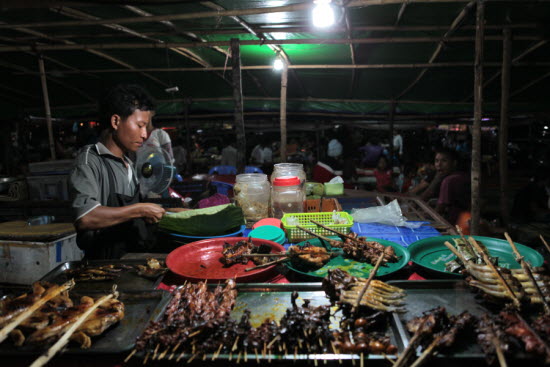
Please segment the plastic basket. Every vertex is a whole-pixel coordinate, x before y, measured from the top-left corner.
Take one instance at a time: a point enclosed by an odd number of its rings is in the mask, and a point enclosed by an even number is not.
[[[285,214],[281,220],[287,236],[290,242],[294,243],[313,238],[316,238],[314,236],[301,230],[295,225],[288,225],[288,217],[293,217],[298,218],[299,226],[309,230],[314,233],[324,236],[331,236],[335,234],[310,222],[311,219],[322,224],[341,233],[348,234],[353,224],[353,218],[346,212],[337,212],[341,218],[347,219],[347,224],[335,224],[333,220],[333,212],[320,212],[318,213],[291,213]]]

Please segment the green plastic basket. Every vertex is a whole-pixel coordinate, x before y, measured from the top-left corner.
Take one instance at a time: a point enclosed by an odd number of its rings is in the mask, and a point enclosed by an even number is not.
[[[353,218],[346,212],[337,212],[340,217],[347,220],[347,224],[335,224],[332,218],[333,216],[333,212],[318,212],[316,213],[291,213],[285,214],[281,220],[288,239],[290,243],[300,242],[308,239],[315,238],[314,236],[299,229],[298,229],[296,225],[288,225],[288,217],[293,217],[298,218],[299,226],[309,230],[314,233],[324,236],[333,236],[335,234],[310,222],[311,219],[322,224],[341,233],[348,234],[353,224]]]

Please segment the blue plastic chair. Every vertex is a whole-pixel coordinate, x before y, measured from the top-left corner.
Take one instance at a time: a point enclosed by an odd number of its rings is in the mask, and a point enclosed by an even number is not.
[[[245,169],[244,173],[263,173],[263,170],[258,167],[252,166],[246,166]]]
[[[225,175],[236,175],[237,171],[236,167],[228,165],[221,165],[213,167],[209,170],[208,174],[210,175],[214,174]]]

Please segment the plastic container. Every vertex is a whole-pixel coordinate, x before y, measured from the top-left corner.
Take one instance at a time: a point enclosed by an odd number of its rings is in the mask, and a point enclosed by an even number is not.
[[[342,183],[324,183],[324,191],[325,195],[329,196],[342,195],[344,194],[344,184]]]
[[[257,222],[258,221],[269,216],[270,185],[267,179],[267,174],[251,173],[249,174],[241,174],[236,176],[236,183],[233,188],[234,194],[235,204],[242,208],[244,216],[248,224]]]
[[[306,179],[306,174],[303,168],[303,164],[295,163],[279,163],[274,165],[274,168],[271,176],[271,180],[272,186],[275,179],[279,177],[290,176],[297,176],[300,180],[300,184],[303,189]]]
[[[280,228],[270,225],[266,225],[257,228],[250,232],[248,236],[252,238],[256,238],[268,240],[278,243],[282,245],[286,242],[286,236],[284,231]]]
[[[84,254],[78,247],[76,243],[76,235],[74,233],[65,237],[47,242],[29,241],[0,240],[0,258],[2,258],[2,262],[0,262],[0,283],[30,284],[38,280],[62,262],[81,260]]]
[[[324,236],[334,236],[334,233],[312,223],[311,224],[311,219],[339,232],[345,234],[349,233],[353,224],[353,217],[346,212],[321,212],[317,213],[307,213],[285,214],[282,219],[283,226],[289,242],[294,243],[313,238],[316,238],[313,236],[296,227],[298,226],[302,227],[316,234]],[[336,223],[334,219],[336,213],[342,223]],[[291,216],[295,221],[297,220],[298,224],[289,224]]]
[[[302,213],[304,210],[305,196],[300,183],[300,179],[296,176],[282,176],[274,179],[272,189],[271,200],[272,216],[275,218],[282,218],[285,213]]]

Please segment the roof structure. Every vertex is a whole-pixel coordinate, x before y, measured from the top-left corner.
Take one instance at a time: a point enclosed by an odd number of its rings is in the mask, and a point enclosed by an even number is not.
[[[118,82],[130,82],[144,85],[159,102],[158,114],[168,121],[171,116],[181,116],[187,100],[191,119],[211,120],[230,119],[233,112],[230,39],[239,39],[240,45],[245,121],[275,121],[279,115],[281,76],[271,68],[277,55],[287,62],[289,69],[287,111],[289,121],[349,121],[377,123],[386,121],[394,104],[396,122],[407,123],[472,121],[473,110],[474,55],[476,1],[430,0],[332,0],[337,12],[337,23],[329,29],[315,29],[311,23],[312,0],[268,1],[242,0],[190,1],[4,1],[0,13],[0,104],[7,119],[27,114],[44,116],[38,58],[43,57],[52,116],[78,119],[95,117],[96,101],[107,88]],[[500,105],[500,78],[503,48],[503,29],[510,29],[513,37],[510,112],[512,119],[545,118],[550,112],[547,101],[550,88],[550,49],[548,27],[550,23],[550,1],[495,1],[485,0],[485,17],[483,113],[486,119],[498,116]],[[176,85],[178,92],[166,92]]]

